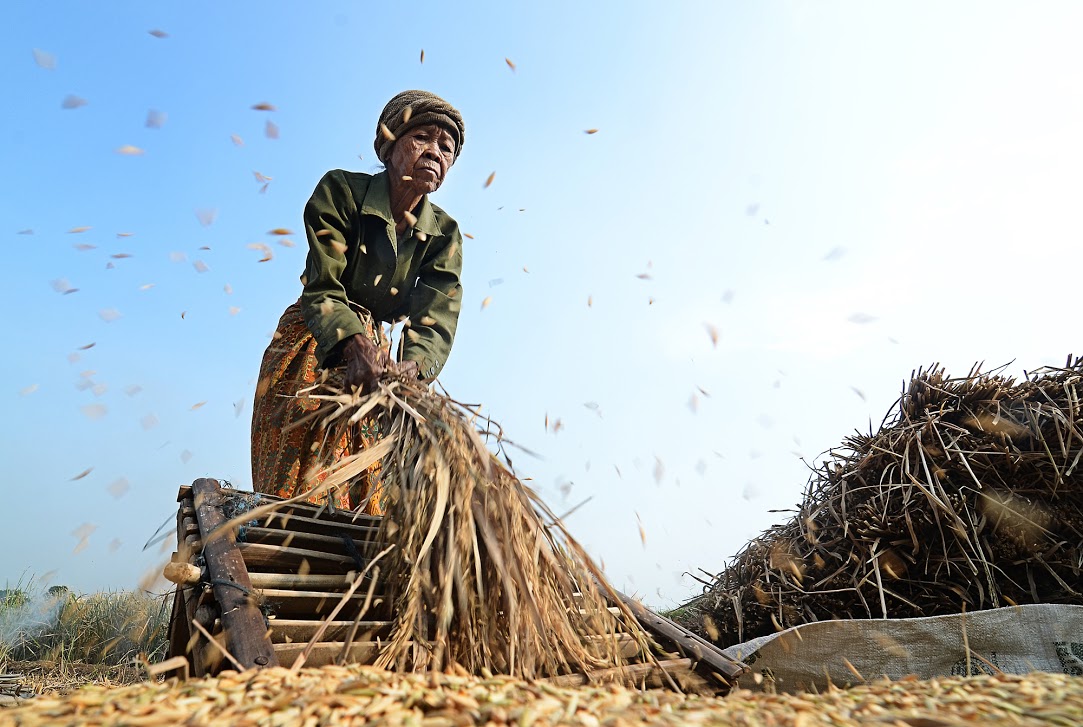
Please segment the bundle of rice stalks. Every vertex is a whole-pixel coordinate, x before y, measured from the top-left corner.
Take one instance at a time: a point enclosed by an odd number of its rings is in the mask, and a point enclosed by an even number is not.
[[[477,412],[416,382],[386,377],[374,392],[365,396],[346,394],[323,384],[301,394],[324,401],[319,414],[329,442],[337,441],[353,426],[378,424],[381,437],[375,445],[328,466],[324,481],[301,498],[350,487],[374,462],[381,461],[382,506],[385,514],[367,556],[369,571],[363,574],[369,596],[378,591],[391,598],[394,627],[375,664],[400,671],[461,667],[474,674],[492,673],[537,678],[623,665],[617,630],[623,630],[645,647],[647,638],[625,606],[615,617],[605,597],[614,595],[596,566],[542,501],[515,476],[498,426],[487,420],[480,434]],[[502,459],[491,453],[482,437],[487,435]],[[240,515],[237,522],[253,517],[256,512]]]
[[[1083,556],[1083,358],[1069,359],[1064,368],[1042,368],[1018,382],[997,372],[981,374],[977,366],[964,378],[950,378],[937,366],[917,371],[877,433],[851,435],[812,475],[796,516],[752,541],[678,615],[678,620],[724,647],[799,624],[826,619],[917,617],[1024,603],[1081,603]]]

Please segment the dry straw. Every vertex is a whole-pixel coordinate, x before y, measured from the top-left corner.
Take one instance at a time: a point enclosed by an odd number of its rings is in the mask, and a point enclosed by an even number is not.
[[[796,516],[750,542],[679,614],[685,625],[726,646],[802,623],[839,618],[898,618],[935,615],[1024,603],[1079,603],[1083,595],[1083,493],[1080,462],[1083,452],[1083,358],[1069,358],[1064,368],[1042,368],[1018,382],[999,371],[981,374],[977,366],[964,378],[950,378],[937,366],[917,371],[877,433],[851,435],[813,473]]]
[[[599,569],[543,502],[515,476],[499,426],[467,407],[416,382],[385,375],[374,392],[364,396],[346,394],[325,382],[300,394],[323,401],[312,424],[323,428],[330,443],[360,426],[377,424],[381,435],[377,444],[326,467],[324,480],[301,498],[351,487],[375,461],[381,461],[382,503],[386,514],[366,556],[370,561],[380,552],[379,570],[373,572],[391,601],[394,627],[375,664],[398,671],[461,668],[476,674],[489,673],[538,678],[624,665],[618,631],[629,633],[648,653],[647,638],[633,615],[618,600]],[[232,526],[286,503],[274,503],[237,517]],[[615,615],[606,608],[615,601],[620,612]]]

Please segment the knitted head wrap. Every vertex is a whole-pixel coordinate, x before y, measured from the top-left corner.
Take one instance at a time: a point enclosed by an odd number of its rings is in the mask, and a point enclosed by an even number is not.
[[[447,129],[455,140],[455,159],[457,159],[465,138],[464,122],[459,111],[438,96],[429,92],[420,90],[408,90],[398,94],[389,101],[382,112],[377,126],[374,146],[377,156],[382,163],[387,164],[395,140],[417,126],[429,124],[437,124]]]

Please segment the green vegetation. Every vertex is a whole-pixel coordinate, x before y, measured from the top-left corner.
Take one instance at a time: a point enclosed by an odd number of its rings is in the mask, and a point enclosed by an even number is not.
[[[169,611],[166,598],[130,591],[104,592],[77,596],[64,586],[54,586],[43,592],[29,586],[0,592],[0,672],[7,662],[45,661],[63,664],[68,663],[115,665],[127,664],[141,655],[152,661],[159,660],[165,655]]]

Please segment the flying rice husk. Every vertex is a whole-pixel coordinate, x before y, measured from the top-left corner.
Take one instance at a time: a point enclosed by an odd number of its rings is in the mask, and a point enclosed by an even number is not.
[[[918,617],[1026,603],[1081,603],[1083,556],[1083,358],[1069,358],[1064,368],[1040,368],[1018,383],[997,371],[981,374],[978,365],[964,378],[949,378],[939,366],[917,371],[877,433],[851,435],[813,473],[795,517],[754,539],[680,611],[680,622],[724,647],[792,626],[825,619]]]
[[[323,401],[317,423],[332,443],[364,422],[379,424],[378,444],[326,467],[327,478],[304,497],[348,487],[377,460],[382,462],[380,474],[384,515],[370,553],[373,581],[384,585],[391,601],[394,627],[375,664],[398,671],[461,668],[475,674],[494,673],[533,679],[623,665],[617,626],[647,650],[647,638],[632,614],[621,604],[595,564],[538,496],[515,476],[499,426],[461,404],[418,383],[386,374],[374,392],[364,396],[343,393],[330,380],[298,394]],[[607,610],[609,597],[621,608],[617,617]],[[502,459],[491,453],[482,436],[493,442]]]

